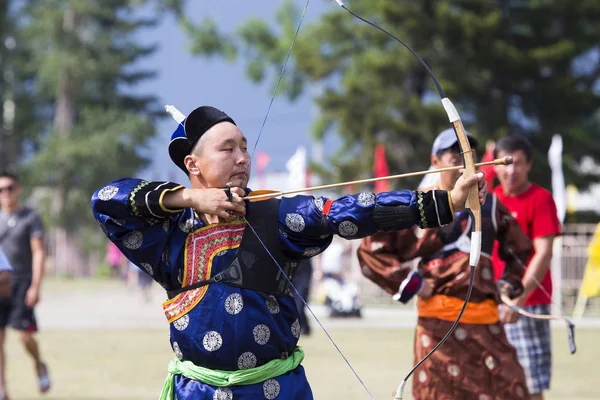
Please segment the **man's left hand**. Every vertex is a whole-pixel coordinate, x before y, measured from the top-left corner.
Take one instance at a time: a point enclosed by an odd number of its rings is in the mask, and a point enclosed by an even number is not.
[[[488,189],[488,185],[482,172],[477,172],[476,174],[466,178],[464,175],[459,178],[454,187],[450,193],[453,207],[455,211],[460,211],[464,210],[470,187],[476,184],[479,190],[478,195],[480,204],[484,205]]]
[[[27,307],[32,308],[38,303],[40,299],[39,296],[39,291],[38,289],[34,287],[30,287],[26,292],[25,303]]]

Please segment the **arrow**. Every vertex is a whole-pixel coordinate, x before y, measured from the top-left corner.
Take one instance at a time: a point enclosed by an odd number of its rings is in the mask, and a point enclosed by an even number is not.
[[[379,181],[382,180],[388,180],[404,178],[429,174],[450,171],[454,171],[464,169],[464,166],[459,166],[407,173],[374,178],[337,183],[292,190],[287,191],[267,190],[259,190],[250,192],[246,197],[243,197],[244,200],[248,200],[251,202],[257,202],[284,195],[327,189],[345,186]],[[491,165],[507,165],[512,164],[513,161],[511,157],[505,157],[500,159],[496,159],[491,161],[473,164],[476,167]]]

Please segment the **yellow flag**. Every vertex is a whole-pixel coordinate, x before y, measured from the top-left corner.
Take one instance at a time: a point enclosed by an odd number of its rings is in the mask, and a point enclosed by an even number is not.
[[[585,271],[581,286],[581,293],[588,298],[593,297],[600,296],[600,222],[596,228],[593,238],[588,248],[588,260],[585,269]]]
[[[575,185],[569,184],[571,185],[567,185],[566,190],[566,209],[567,213],[571,214],[576,212],[577,210],[578,195],[578,191]]]

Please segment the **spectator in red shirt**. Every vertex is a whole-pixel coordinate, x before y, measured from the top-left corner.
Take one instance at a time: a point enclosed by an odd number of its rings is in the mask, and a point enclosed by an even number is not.
[[[552,254],[553,240],[560,232],[560,224],[558,219],[556,206],[550,192],[529,180],[528,174],[532,167],[532,147],[524,137],[508,136],[502,138],[496,143],[494,154],[496,158],[509,156],[513,158],[513,164],[505,166],[501,165],[493,167],[500,184],[492,191],[512,214],[528,237],[533,241],[533,251],[526,265],[526,270],[522,280],[524,291],[522,295],[514,299],[515,304],[534,314],[550,314],[552,287],[550,269]],[[551,373],[550,321],[526,318],[519,319],[519,315],[507,307],[503,307],[503,320],[508,339],[517,350],[518,356],[527,376],[527,381],[533,400],[543,400],[543,392],[549,389]],[[493,259],[496,277],[501,276],[505,264],[495,253]]]

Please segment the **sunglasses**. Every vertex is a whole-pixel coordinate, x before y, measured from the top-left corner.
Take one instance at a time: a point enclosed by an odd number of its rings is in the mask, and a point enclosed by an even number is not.
[[[4,193],[5,189],[8,193],[11,193],[17,188],[13,185],[8,185],[10,186],[2,187],[0,189],[0,194]]]

